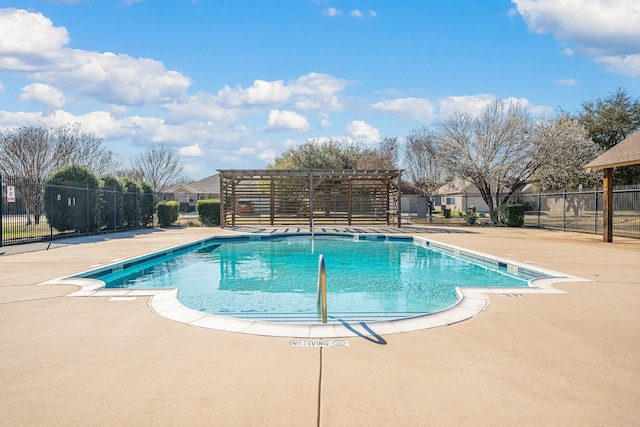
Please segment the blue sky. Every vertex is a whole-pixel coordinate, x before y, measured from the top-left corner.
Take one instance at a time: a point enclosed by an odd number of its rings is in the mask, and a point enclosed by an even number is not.
[[[107,147],[118,154],[126,168],[127,159],[155,143],[165,143],[180,150],[185,175],[196,180],[209,176],[219,169],[262,169],[285,149],[302,141],[334,139],[371,145],[388,136],[403,140],[414,129],[424,126],[435,128],[455,111],[475,113],[496,98],[522,103],[535,116],[549,115],[561,109],[575,113],[583,101],[608,95],[620,87],[634,97],[640,97],[640,3],[635,0],[261,0],[85,0],[0,0],[0,129],[36,123],[53,126],[76,122],[105,140]]]

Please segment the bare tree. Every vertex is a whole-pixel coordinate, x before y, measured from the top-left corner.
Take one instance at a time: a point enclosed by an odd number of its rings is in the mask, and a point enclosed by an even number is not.
[[[448,179],[448,173],[441,159],[441,150],[439,146],[439,141],[435,133],[423,127],[419,129],[415,129],[407,138],[404,150],[404,161],[406,168],[407,183],[419,193],[426,197],[429,216],[429,221],[432,222],[433,200],[433,196],[437,194],[438,188],[445,184]]]
[[[386,137],[376,145],[369,148],[363,148],[357,157],[356,166],[357,169],[396,169],[398,164],[398,141],[397,137]]]
[[[496,100],[484,108],[477,118],[465,113],[457,112],[444,123],[437,136],[443,153],[442,158],[450,172],[473,183],[478,189],[483,199],[488,206],[491,220],[497,222],[498,206],[506,202],[511,194],[521,189],[540,166],[540,159],[535,156],[537,144],[535,126],[529,114],[520,106],[514,103],[505,104],[502,100]]]
[[[132,159],[132,167],[136,175],[142,176],[144,181],[148,182],[152,187],[154,191],[159,191],[166,188],[181,177],[183,168],[180,162],[180,156],[178,150],[165,144],[154,144]]]
[[[103,166],[107,164],[106,158],[115,158],[114,154],[102,148],[102,139],[96,137],[92,134],[82,132],[80,125],[64,126],[56,128],[49,128],[42,126],[25,126],[15,129],[4,130],[0,135],[0,172],[17,177],[16,187],[22,196],[27,213],[27,225],[31,224],[31,212],[37,225],[39,223],[41,211],[41,182],[59,168],[75,163],[81,166],[99,165]]]

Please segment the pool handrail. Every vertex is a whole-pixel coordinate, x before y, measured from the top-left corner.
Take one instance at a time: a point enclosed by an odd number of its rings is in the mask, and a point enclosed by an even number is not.
[[[321,313],[322,317],[322,323],[327,323],[327,311],[326,278],[326,271],[324,257],[321,253],[319,256],[318,269],[318,290],[317,301],[318,309]]]

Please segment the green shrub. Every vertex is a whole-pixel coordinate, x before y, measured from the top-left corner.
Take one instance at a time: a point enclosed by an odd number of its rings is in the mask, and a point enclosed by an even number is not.
[[[120,180],[124,192],[123,197],[123,219],[124,221],[123,226],[130,229],[137,228],[140,226],[146,226],[146,222],[142,223],[142,205],[143,199],[142,186],[137,182],[125,177]]]
[[[499,218],[501,223],[509,227],[521,227],[524,223],[525,206],[521,204],[507,204],[499,206]]]
[[[102,195],[101,214],[102,225],[108,230],[116,230],[122,228],[124,224],[123,187],[120,181],[115,177],[111,175],[106,175],[100,179],[101,195]]]
[[[207,199],[205,200],[198,200],[196,205],[196,209],[199,216],[200,221],[205,225],[220,225],[220,199]]]
[[[71,165],[58,170],[48,178],[43,197],[45,208],[45,212],[49,225],[59,231],[71,230],[83,233],[90,233],[99,231],[101,227],[101,192],[98,180],[92,172],[87,168],[76,165]]]
[[[140,225],[144,227],[153,225],[154,205],[154,193],[153,189],[151,185],[143,181],[140,185],[142,189],[142,199],[141,216],[141,220]]]
[[[471,206],[467,208],[464,218],[467,224],[472,225],[474,225],[476,221],[476,213],[477,211],[475,206]]]
[[[156,207],[157,211],[158,219],[158,225],[161,227],[168,227],[177,221],[179,216],[179,211],[180,203],[176,201],[164,201],[158,203]]]

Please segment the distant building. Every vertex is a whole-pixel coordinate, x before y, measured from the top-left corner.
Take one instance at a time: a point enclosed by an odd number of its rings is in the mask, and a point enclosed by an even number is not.
[[[181,202],[181,211],[188,212],[195,210],[196,204],[198,200],[211,199],[220,199],[220,178],[219,173],[198,181],[184,184],[177,184],[165,190],[164,193],[172,193],[175,201]]]
[[[487,204],[482,198],[477,187],[469,181],[459,178],[457,178],[439,188],[437,193],[440,199],[435,205],[435,209],[450,209],[453,211],[464,211],[470,206],[475,206],[478,213],[488,213],[489,209]]]

